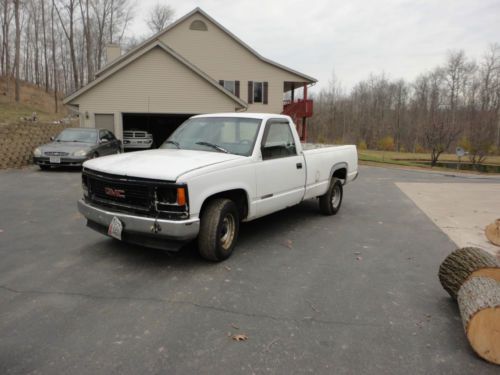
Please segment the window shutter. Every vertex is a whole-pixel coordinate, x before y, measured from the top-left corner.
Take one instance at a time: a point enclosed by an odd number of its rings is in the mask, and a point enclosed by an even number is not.
[[[240,96],[240,82],[241,81],[237,80],[235,82],[235,96],[239,98]]]
[[[248,103],[251,104],[253,103],[253,81],[248,81]]]
[[[219,84],[222,86],[224,86],[224,80],[219,80]]]
[[[268,104],[268,82],[264,82],[263,85],[263,104]]]

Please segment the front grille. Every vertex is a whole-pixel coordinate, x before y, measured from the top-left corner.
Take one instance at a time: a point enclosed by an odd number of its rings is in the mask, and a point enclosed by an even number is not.
[[[144,216],[177,219],[186,217],[187,206],[174,210],[169,206],[164,207],[154,199],[159,194],[161,201],[168,201],[165,196],[169,188],[176,189],[178,185],[173,182],[141,178],[137,178],[115,175],[93,171],[85,168],[82,174],[82,183],[86,192],[86,200],[95,205],[105,208],[110,208],[120,212],[138,214]],[[169,207],[168,211],[161,209]]]
[[[70,154],[67,152],[59,152],[47,151],[49,152],[44,152],[45,155],[50,156],[66,156]]]
[[[111,202],[121,205],[132,206],[146,210],[150,210],[151,200],[151,194],[150,189],[146,186],[142,186],[134,184],[129,184],[103,180],[92,177],[90,177],[88,181],[89,185],[89,192],[94,199],[98,201]]]
[[[124,131],[124,137],[127,138],[146,138],[147,134],[146,132],[142,131]]]

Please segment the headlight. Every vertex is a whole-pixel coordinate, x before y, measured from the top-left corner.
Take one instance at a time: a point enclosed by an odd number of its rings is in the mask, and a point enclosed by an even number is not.
[[[40,148],[35,148],[33,152],[33,155],[36,157],[40,157],[42,154],[42,152]]]
[[[189,217],[189,211],[187,195],[187,190],[186,186],[179,186],[177,187],[157,187],[155,193],[155,198],[154,202],[156,209],[159,213],[163,213],[167,214],[173,218],[178,218],[180,219]]]
[[[87,153],[88,151],[84,149],[76,151],[72,154],[74,155],[72,156],[83,157],[87,156]]]

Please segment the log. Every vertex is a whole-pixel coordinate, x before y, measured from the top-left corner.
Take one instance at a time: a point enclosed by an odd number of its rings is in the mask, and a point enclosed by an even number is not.
[[[463,284],[458,293],[458,303],[466,335],[471,346],[476,353],[482,358],[488,361],[496,364],[500,364],[500,283],[487,277],[472,277]]]
[[[492,255],[481,249],[473,247],[464,247],[456,250],[446,257],[439,267],[439,279],[442,286],[450,295],[454,299],[456,299],[459,289],[466,280],[472,277],[485,276],[500,282],[500,262]]]

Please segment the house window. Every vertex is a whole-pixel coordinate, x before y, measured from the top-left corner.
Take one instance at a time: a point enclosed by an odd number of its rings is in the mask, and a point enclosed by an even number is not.
[[[248,81],[248,104],[257,103],[268,104],[268,100],[269,82],[262,82]]]
[[[219,83],[222,86],[227,90],[237,97],[240,97],[240,81],[236,80],[220,80]]]
[[[256,103],[262,103],[263,101],[263,82],[253,82],[253,102]]]
[[[223,87],[227,90],[234,94],[235,94],[235,81],[231,81],[225,80],[223,82]]]
[[[207,26],[203,21],[199,20],[194,20],[190,25],[190,29],[193,30],[202,31],[206,31],[208,30]]]

